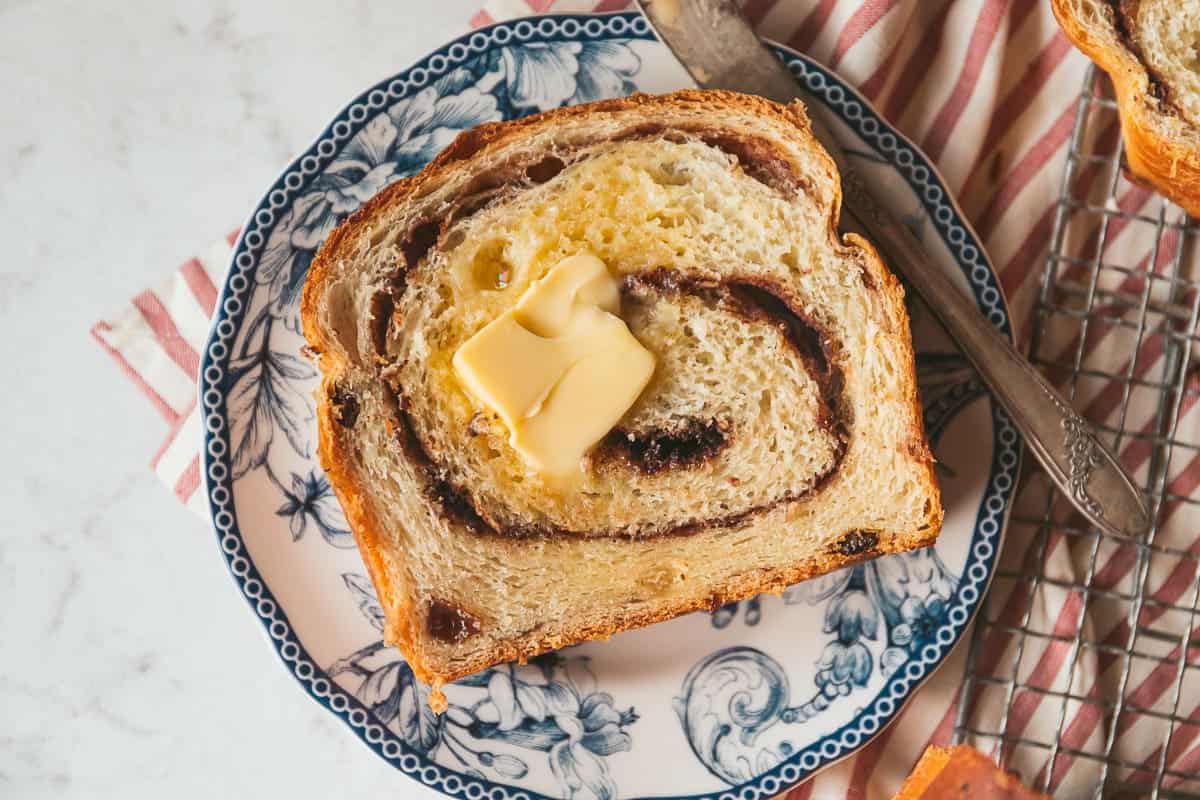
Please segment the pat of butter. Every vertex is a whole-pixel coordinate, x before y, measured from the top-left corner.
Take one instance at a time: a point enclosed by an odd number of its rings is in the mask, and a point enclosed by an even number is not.
[[[463,385],[475,399],[499,415],[510,432],[509,444],[539,471],[554,477],[565,477],[580,469],[580,458],[613,428],[645,388],[655,368],[655,357],[638,342],[621,319],[619,287],[601,260],[590,254],[579,254],[562,260],[524,293],[515,307],[484,327],[457,350],[452,363]]]

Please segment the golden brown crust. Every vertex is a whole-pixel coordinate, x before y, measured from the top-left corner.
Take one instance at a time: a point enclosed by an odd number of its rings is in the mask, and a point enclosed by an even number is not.
[[[820,149],[811,135],[809,121],[800,104],[785,106],[755,96],[717,90],[681,90],[665,95],[637,94],[575,106],[558,108],[510,121],[485,123],[463,132],[420,172],[389,185],[369,200],[333,231],[320,249],[310,268],[301,302],[302,318],[307,322],[316,315],[315,302],[326,273],[342,256],[358,224],[381,215],[392,206],[423,195],[425,188],[438,183],[446,169],[458,162],[485,155],[487,151],[527,136],[531,130],[556,126],[573,118],[592,114],[642,110],[666,103],[678,109],[695,109],[730,108],[774,118],[797,129],[801,136]],[[840,184],[838,184],[831,220],[835,231],[840,207]],[[831,172],[835,169],[831,160],[826,157]],[[311,341],[310,348],[322,350]]]
[[[555,630],[535,629],[460,661],[453,670],[441,669],[411,626],[418,616],[402,586],[395,586],[382,560],[387,531],[361,499],[367,482],[360,477],[349,437],[337,423],[328,397],[348,366],[335,361],[318,322],[318,297],[339,261],[348,256],[358,229],[396,205],[428,193],[458,161],[485,156],[489,150],[529,135],[531,130],[554,126],[572,118],[602,112],[639,111],[665,104],[675,107],[735,109],[782,121],[823,155],[811,134],[807,117],[799,104],[784,106],[756,97],[727,92],[687,90],[661,96],[638,95],[575,107],[561,108],[511,122],[485,124],[462,134],[420,173],[388,186],[333,231],[312,263],[301,301],[301,316],[309,347],[318,355],[324,379],[318,397],[319,456],[345,512],[373,581],[386,619],[385,642],[399,646],[418,680],[434,685],[434,704],[440,700],[439,686],[504,661],[521,661],[558,648],[670,619],[693,610],[709,609],[766,592],[780,592],[792,584],[874,556],[926,547],[935,541],[943,519],[940,495],[924,433],[914,369],[911,365],[903,382],[909,412],[907,449],[922,462],[924,487],[931,500],[927,517],[917,530],[892,535],[864,552],[845,553],[830,551],[781,568],[739,575],[713,588],[708,597],[678,600],[613,619],[561,623]],[[907,364],[914,365],[903,290],[870,244],[851,233],[845,243],[861,254],[861,266],[870,276],[868,283],[878,291],[888,320],[903,343]],[[841,200],[840,183],[834,180],[828,222],[835,241]],[[830,173],[836,174],[831,160],[825,157]]]
[[[408,627],[416,609],[409,609],[381,563],[380,544],[386,540],[386,531],[361,500],[361,487],[352,453],[333,416],[332,405],[321,401],[318,408],[319,445],[321,460],[344,510],[374,584],[386,618],[385,641],[402,649],[418,680],[439,686],[504,661],[524,661],[539,654],[584,641],[606,639],[622,631],[646,626],[693,611],[709,610],[763,593],[779,593],[793,584],[883,554],[913,550],[935,544],[944,514],[940,502],[934,504],[926,528],[893,537],[860,554],[829,552],[780,569],[738,576],[713,590],[708,598],[671,603],[648,612],[629,615],[616,624],[609,622],[582,624],[552,632],[530,631],[517,640],[510,640],[468,662],[454,673],[440,673],[427,669],[418,638]],[[927,475],[931,497],[940,497],[930,460]],[[920,414],[916,414],[916,425],[920,426]]]
[[[322,398],[328,397],[328,390],[337,380],[326,375],[317,396],[318,452],[322,467],[328,477],[345,515],[385,615],[384,639],[389,644],[399,646],[407,655],[417,640],[410,626],[415,611],[407,607],[404,593],[396,590],[383,563],[382,544],[384,537],[383,525],[370,511],[359,489],[363,482],[358,477],[355,462],[339,435],[340,428],[333,416],[333,406]],[[306,322],[306,330],[313,326]]]
[[[1130,170],[1194,216],[1200,216],[1200,154],[1194,142],[1182,141],[1163,136],[1164,119],[1172,118],[1182,125],[1188,124],[1171,109],[1162,109],[1159,100],[1152,95],[1152,76],[1138,55],[1120,42],[1116,30],[1113,3],[1105,0],[1103,5],[1109,16],[1108,24],[1115,25],[1111,36],[1104,36],[1074,13],[1072,0],[1052,0],[1052,9],[1066,35],[1078,48],[1108,74],[1115,89],[1126,157]]]
[[[946,747],[929,745],[893,800],[960,800],[967,797],[977,800],[1045,800],[1048,796],[1026,788],[1017,777],[1002,770],[983,754],[965,745]]]

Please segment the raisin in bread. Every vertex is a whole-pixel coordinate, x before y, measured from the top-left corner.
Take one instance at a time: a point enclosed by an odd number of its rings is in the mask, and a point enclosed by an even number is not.
[[[386,616],[385,639],[401,648],[418,678],[437,686],[483,668],[784,587],[861,559],[932,544],[943,515],[918,403],[912,347],[901,287],[865,240],[837,235],[840,183],[832,161],[812,137],[803,108],[725,92],[684,91],[566,108],[465,132],[422,173],[389,186],[333,232],[312,265],[301,304],[305,334],[324,376],[318,399],[320,457],[350,522]],[[455,351],[564,257],[586,251],[599,257],[620,282],[621,314],[635,338],[656,357],[654,376],[614,429],[585,455],[580,479],[566,488],[542,477],[509,446],[504,424],[466,394],[451,365]]]
[[[1116,94],[1129,169],[1193,215],[1200,215],[1200,0],[1052,0],[1053,10],[1069,39],[1111,77]]]

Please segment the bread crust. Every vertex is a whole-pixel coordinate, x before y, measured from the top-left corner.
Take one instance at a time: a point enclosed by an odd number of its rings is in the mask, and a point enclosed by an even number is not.
[[[1117,29],[1115,16],[1118,12],[1111,0],[1097,0],[1104,9],[1110,29],[1097,29],[1095,20],[1082,20],[1076,12],[1080,0],[1051,0],[1052,9],[1062,29],[1075,46],[1108,74],[1114,86],[1127,161],[1130,171],[1194,216],[1200,215],[1200,131],[1154,96],[1152,78],[1149,68],[1121,37]],[[1183,139],[1170,132],[1184,130]]]
[[[514,121],[486,124],[464,132],[421,172],[385,188],[333,231],[312,263],[301,300],[302,321],[309,348],[317,355],[323,379],[317,398],[319,457],[345,512],[385,613],[384,641],[400,648],[417,678],[435,687],[431,701],[437,711],[442,702],[439,686],[505,661],[524,661],[539,654],[587,640],[606,639],[615,633],[656,623],[693,611],[714,608],[765,592],[778,593],[795,583],[871,557],[929,546],[935,541],[944,517],[932,457],[925,439],[903,288],[868,242],[853,234],[837,239],[841,192],[834,165],[812,136],[807,116],[799,102],[786,107],[757,97],[721,91],[686,90],[660,96],[636,95],[579,106],[556,109]],[[853,250],[871,285],[878,294],[891,330],[903,343],[906,368],[901,385],[907,410],[908,452],[919,465],[924,492],[931,500],[925,520],[916,529],[893,534],[862,553],[827,552],[782,567],[739,574],[715,586],[707,597],[665,601],[650,610],[601,616],[585,621],[561,620],[499,643],[448,668],[431,654],[413,626],[420,617],[404,586],[397,584],[385,566],[383,552],[388,530],[362,498],[367,489],[349,437],[335,420],[336,411],[327,398],[349,368],[330,345],[317,318],[319,300],[339,261],[349,255],[354,238],[365,225],[394,206],[428,194],[458,162],[478,157],[531,133],[594,113],[644,112],[665,106],[727,111],[732,109],[777,119],[809,150],[819,153],[833,178],[833,195],[826,217],[832,238]]]
[[[981,800],[1000,798],[1007,800],[1049,800],[1049,796],[1025,787],[1016,776],[1003,770],[985,755],[966,745],[945,746],[929,745],[892,800],[960,800],[965,797]]]

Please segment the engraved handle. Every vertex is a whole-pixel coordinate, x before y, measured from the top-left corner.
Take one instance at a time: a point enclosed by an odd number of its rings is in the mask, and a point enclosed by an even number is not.
[[[1100,443],[1089,424],[1081,418],[1034,367],[984,318],[973,302],[962,293],[941,270],[927,266],[929,258],[908,228],[879,206],[852,168],[843,172],[843,227],[861,231],[884,253],[887,264],[901,274],[923,298],[1013,420],[1029,448],[1058,487],[1093,524],[1117,536],[1143,536],[1150,522],[1141,495],[1111,452]]]

